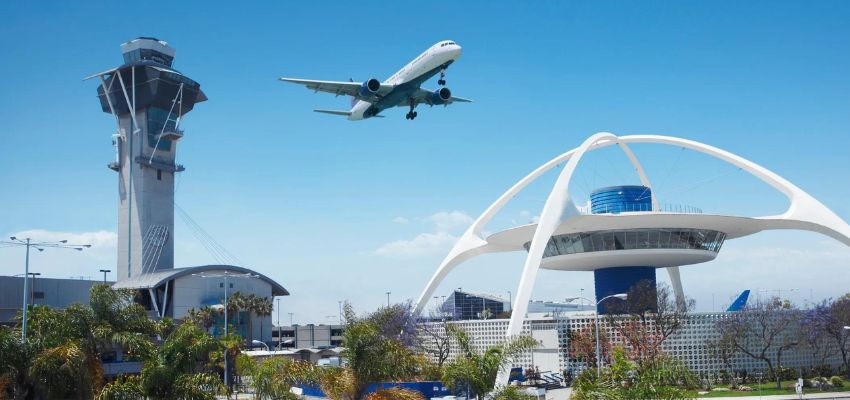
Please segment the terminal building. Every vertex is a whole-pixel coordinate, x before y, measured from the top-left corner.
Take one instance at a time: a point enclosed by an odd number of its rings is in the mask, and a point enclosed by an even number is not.
[[[418,299],[415,311],[420,313],[448,273],[465,261],[482,254],[501,252],[527,252],[508,320],[485,321],[488,338],[503,340],[529,331],[529,304],[539,268],[561,271],[594,271],[596,314],[605,314],[621,304],[629,289],[639,282],[647,282],[649,290],[655,290],[656,271],[663,268],[668,273],[678,306],[684,310],[685,292],[679,267],[713,261],[726,241],[768,230],[787,229],[807,230],[825,235],[850,246],[850,226],[822,203],[787,180],[763,167],[730,152],[690,140],[667,136],[649,135],[618,136],[603,131],[590,137],[579,146],[545,163],[515,184],[480,215],[457,241],[437,269]],[[754,217],[702,213],[700,209],[688,206],[660,205],[642,165],[629,146],[637,142],[673,146],[698,152],[732,165],[760,180],[785,196],[790,203],[783,214]],[[581,159],[587,152],[614,146],[624,151],[641,185],[623,185],[596,189],[591,192],[589,209],[578,207],[569,187]],[[547,197],[537,222],[487,234],[487,225],[502,208],[528,185],[546,172],[561,167],[558,176]],[[565,329],[562,322],[554,322],[559,333],[582,320],[569,318]],[[707,331],[684,334],[705,337]],[[698,320],[716,318],[712,316],[695,316]],[[687,346],[690,356],[695,350],[690,342]],[[646,311],[652,311],[657,305],[649,304]],[[508,381],[503,370],[500,379]]]

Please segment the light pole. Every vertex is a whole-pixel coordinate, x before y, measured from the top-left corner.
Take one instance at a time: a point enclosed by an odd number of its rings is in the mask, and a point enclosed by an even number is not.
[[[22,239],[12,236],[9,241],[0,241],[0,244],[4,244],[8,246],[25,246],[26,250],[23,295],[22,324],[22,341],[26,342],[28,312],[29,282],[29,262],[30,246],[41,252],[46,248],[50,248],[71,249],[81,251],[85,248],[90,248],[91,244],[68,244],[68,240],[63,240],[56,242],[44,242],[34,241],[30,238]]]
[[[339,324],[342,325],[343,311],[342,304],[342,300],[338,301],[339,307]]]
[[[103,273],[103,283],[106,284],[107,278],[107,273],[112,271],[109,269],[101,269],[98,271]]]
[[[280,300],[279,296],[276,300],[277,305],[276,310],[277,315],[278,335],[278,340],[277,349],[280,350],[281,340],[282,340],[281,333],[280,309]]]
[[[598,308],[601,303],[606,300],[610,298],[617,298],[621,300],[626,300],[628,295],[625,293],[620,293],[607,296],[603,298],[596,302],[596,308],[595,319],[596,327],[595,331],[596,335],[596,349],[597,371],[597,377],[601,376],[601,366],[602,362],[600,352],[600,339],[599,332],[600,328],[599,323],[599,315]],[[580,297],[575,297],[573,298],[568,298],[567,301],[572,301],[578,299],[587,300],[592,304],[592,300]]]
[[[389,292],[386,292],[387,298],[387,307],[390,307],[390,296],[391,292],[387,291]]]
[[[32,278],[32,284],[30,290],[30,303],[34,305],[35,304],[34,299],[34,289],[36,281],[36,276],[40,276],[42,274],[40,273],[34,272],[30,272],[29,274]]]
[[[223,278],[224,282],[224,319],[225,339],[228,335],[228,278],[239,278],[254,279],[260,276],[248,273],[240,274],[236,274],[225,271],[221,273],[196,273],[191,275],[203,278]],[[228,366],[227,349],[224,350],[224,382],[225,386],[229,387],[229,375]]]

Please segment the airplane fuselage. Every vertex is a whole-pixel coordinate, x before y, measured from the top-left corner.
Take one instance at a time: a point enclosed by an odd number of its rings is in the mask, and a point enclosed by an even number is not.
[[[349,120],[360,120],[372,117],[386,109],[406,104],[411,95],[420,88],[423,83],[446,68],[460,57],[462,47],[451,41],[441,41],[428,49],[387,79],[383,83],[395,86],[393,90],[382,97],[379,101],[372,103],[360,100],[355,102],[348,117]]]

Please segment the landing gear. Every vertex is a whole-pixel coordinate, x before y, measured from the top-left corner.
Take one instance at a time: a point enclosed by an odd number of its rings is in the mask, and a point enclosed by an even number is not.
[[[415,104],[412,100],[410,103],[410,110],[406,115],[406,119],[411,120],[415,119],[418,114],[418,113],[414,111],[415,105]]]
[[[437,81],[438,85],[443,86],[446,84],[445,75],[446,75],[445,73],[446,69],[444,67],[440,72],[440,79]]]

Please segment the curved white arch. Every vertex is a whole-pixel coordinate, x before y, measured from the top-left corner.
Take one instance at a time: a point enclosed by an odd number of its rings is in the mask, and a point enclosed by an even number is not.
[[[555,168],[560,164],[569,160],[580,148],[574,148],[554,158],[542,165],[520,180],[504,193],[483,212],[471,225],[458,240],[441,263],[417,300],[414,314],[420,314],[438,286],[449,272],[462,262],[480,254],[514,250],[489,244],[484,238],[484,228],[501,209],[518,193],[545,173]],[[643,185],[652,188],[643,168],[626,143],[619,143],[612,133],[591,144],[592,148],[596,149],[618,144],[628,158]],[[651,198],[653,210],[658,210],[658,203],[655,194],[651,192]],[[578,213],[574,206],[571,211]]]

